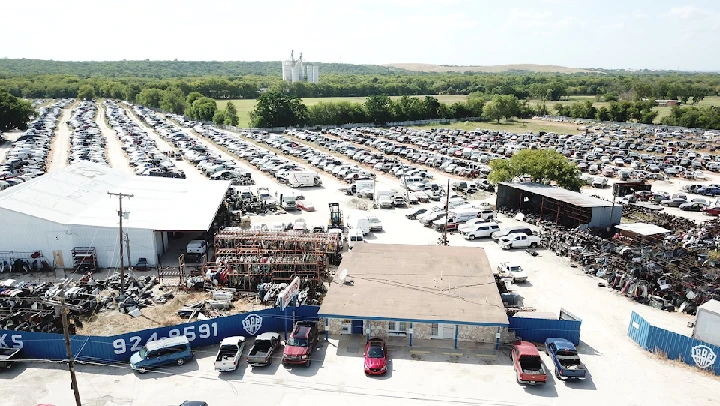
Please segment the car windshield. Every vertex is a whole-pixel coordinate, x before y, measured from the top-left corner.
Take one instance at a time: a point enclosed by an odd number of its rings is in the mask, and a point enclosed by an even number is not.
[[[522,272],[522,270],[520,266],[513,266],[509,267],[510,272]]]
[[[384,356],[384,352],[381,346],[371,346],[368,351],[368,357],[371,358],[383,358]]]
[[[380,223],[380,220],[377,218],[370,218],[369,221],[371,223]]]
[[[140,357],[144,358],[148,357],[147,356],[148,351],[146,347],[145,348],[144,346],[140,348],[139,353]]]
[[[303,338],[290,337],[288,340],[287,344],[290,346],[303,347],[307,347],[307,339]]]

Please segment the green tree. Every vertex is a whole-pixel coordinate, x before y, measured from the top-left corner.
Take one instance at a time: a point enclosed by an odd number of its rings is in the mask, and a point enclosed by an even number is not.
[[[500,115],[506,119],[509,119],[517,116],[520,108],[519,101],[517,97],[513,95],[505,94],[507,95],[498,95],[494,96],[492,100],[497,106]]]
[[[161,101],[163,98],[163,90],[155,88],[146,88],[141,91],[136,97],[137,104],[138,103],[149,107],[153,107],[157,108],[161,107]]]
[[[7,131],[13,129],[26,130],[28,122],[35,112],[31,105],[28,101],[20,99],[12,95],[3,89],[0,89],[0,132]]]
[[[217,109],[214,114],[212,120],[215,124],[220,125],[221,125],[225,124],[226,118],[226,111],[222,109]]]
[[[607,107],[604,106],[597,110],[596,116],[597,120],[604,121],[610,121],[611,117]]]
[[[162,94],[159,106],[161,109],[177,114],[183,114],[186,106],[185,101],[184,95],[180,89],[176,88],[167,88]]]
[[[95,90],[92,86],[88,84],[83,84],[85,85],[80,86],[77,93],[77,98],[80,100],[91,100],[95,98]]]
[[[483,117],[489,120],[496,120],[498,124],[503,116],[497,103],[493,100],[484,104],[482,112]]]
[[[239,118],[237,112],[236,106],[232,102],[228,101],[224,112],[225,116],[225,124],[232,126],[237,126],[239,122]]]
[[[393,103],[389,96],[385,95],[375,95],[367,98],[364,104],[365,109],[368,119],[374,123],[380,125],[387,123],[391,120],[393,111],[392,108]]]
[[[204,96],[200,92],[194,91],[188,94],[186,98],[186,104],[189,108],[197,99],[199,99]]]
[[[213,120],[215,113],[217,109],[217,104],[215,100],[211,98],[207,97],[201,97],[201,98],[194,100],[191,107],[189,109],[190,117],[194,119],[206,122]]]
[[[487,178],[494,183],[514,181],[525,176],[530,176],[533,182],[547,184],[554,183],[569,190],[579,191],[584,182],[580,177],[581,173],[578,168],[559,152],[553,150],[537,149],[524,149],[508,159],[496,159],[490,162],[491,171]]]
[[[250,113],[251,126],[255,127],[266,128],[278,127],[301,126],[308,122],[308,111],[307,107],[300,98],[279,92],[271,91],[267,91],[260,96],[255,107]]]

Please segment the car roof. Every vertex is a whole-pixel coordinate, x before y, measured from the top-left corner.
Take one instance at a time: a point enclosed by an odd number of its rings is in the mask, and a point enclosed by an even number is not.
[[[521,341],[512,345],[519,350],[519,355],[534,356],[539,356],[539,353],[536,347],[531,343],[527,341]]]
[[[181,344],[190,344],[186,336],[179,336],[177,337],[164,338],[154,341],[148,342],[146,345],[147,349],[151,351],[156,350],[160,348],[168,347]]]
[[[271,332],[266,332],[256,337],[256,340],[270,340],[274,338],[279,338],[279,333]]]
[[[560,350],[576,350],[576,348],[571,342],[566,339],[562,338],[548,338],[545,342],[553,343],[559,351]]]
[[[245,337],[241,336],[230,336],[232,337],[227,337],[222,340],[221,342],[221,346],[224,345],[237,345],[238,341],[245,341]]]

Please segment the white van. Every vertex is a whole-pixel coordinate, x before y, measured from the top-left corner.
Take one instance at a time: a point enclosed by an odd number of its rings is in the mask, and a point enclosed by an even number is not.
[[[470,220],[478,218],[482,216],[482,209],[474,208],[458,208],[450,211],[448,217],[452,219],[457,222],[463,223]]]
[[[367,213],[363,211],[358,210],[351,212],[348,216],[347,223],[346,223],[348,227],[362,231],[362,235],[366,235],[370,233],[370,222]]]
[[[353,249],[354,245],[358,243],[363,243],[364,239],[362,230],[356,229],[350,229],[349,232],[348,239],[348,243],[349,249]]]
[[[414,184],[424,183],[425,179],[423,177],[417,176],[406,176],[408,177],[403,177],[403,186],[407,187],[410,186]]]

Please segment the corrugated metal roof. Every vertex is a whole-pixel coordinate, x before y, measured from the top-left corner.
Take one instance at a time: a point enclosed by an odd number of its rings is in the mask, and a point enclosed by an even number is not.
[[[699,309],[703,309],[714,313],[720,315],[720,301],[713,299],[714,300],[710,300],[699,307]]]
[[[612,207],[612,202],[600,199],[577,192],[570,191],[559,187],[530,182],[503,182],[499,184],[526,191],[539,195],[568,203],[580,207]]]
[[[653,224],[643,223],[633,223],[629,224],[621,224],[616,226],[616,228],[645,236],[650,236],[650,235],[670,233],[673,230],[666,229]]]
[[[118,225],[118,198],[107,194],[107,192],[134,194],[132,198],[123,200],[123,211],[129,213],[129,217],[123,220],[123,227],[164,231],[200,231],[208,229],[231,183],[226,181],[202,181],[129,175],[121,171],[97,164],[83,161],[57,172],[44,175],[0,192],[0,208],[47,220],[60,224],[105,227],[114,227]]]

